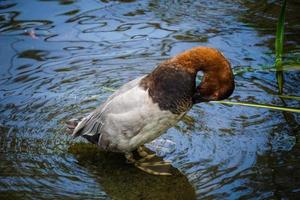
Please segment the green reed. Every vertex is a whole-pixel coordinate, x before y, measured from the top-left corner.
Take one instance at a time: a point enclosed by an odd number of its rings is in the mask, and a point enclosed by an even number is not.
[[[280,13],[279,18],[277,24],[276,34],[275,45],[275,49],[276,57],[275,61],[276,75],[278,87],[278,93],[280,96],[283,92],[284,78],[283,74],[282,55],[283,51],[284,35],[284,30],[285,16],[286,0],[283,0],[283,4],[282,4]]]

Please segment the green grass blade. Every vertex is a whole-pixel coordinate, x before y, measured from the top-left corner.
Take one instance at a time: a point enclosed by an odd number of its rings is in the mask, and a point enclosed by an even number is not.
[[[284,82],[282,68],[282,55],[283,49],[284,31],[285,13],[286,4],[286,0],[283,0],[283,2],[280,13],[279,19],[277,25],[276,35],[275,46],[276,58],[275,63],[276,71],[276,75],[278,86],[279,95],[283,93],[283,86]]]
[[[278,95],[278,97],[285,99],[291,99],[300,101],[300,96],[284,95]]]
[[[299,71],[300,69],[300,63],[295,63],[293,64],[283,65],[283,71]]]
[[[281,94],[279,95],[283,94],[283,84],[284,86],[283,82],[284,84],[283,73],[282,71],[276,71],[276,76],[278,88],[278,94]]]
[[[284,33],[284,28],[285,16],[286,0],[283,0],[283,2],[280,13],[279,19],[277,24],[276,39],[275,44],[276,58],[276,62],[278,59],[278,61],[281,66],[282,58],[283,47]]]
[[[289,112],[293,112],[300,113],[300,109],[298,108],[292,108],[288,107],[278,106],[263,104],[254,103],[242,102],[237,102],[221,101],[213,101],[214,103],[218,103],[230,105],[237,105],[253,107],[259,108],[263,108],[275,110],[285,111]]]
[[[103,89],[107,91],[114,92],[117,90],[109,87],[102,86],[102,90]]]

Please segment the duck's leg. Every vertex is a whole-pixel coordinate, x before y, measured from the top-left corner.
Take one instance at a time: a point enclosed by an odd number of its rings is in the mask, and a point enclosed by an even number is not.
[[[130,153],[126,153],[125,156],[128,162],[132,163],[136,167],[145,172],[154,175],[172,175],[171,173],[167,172],[170,166],[170,162],[161,161],[151,162],[144,162],[154,157],[155,155],[155,153],[153,157],[151,153],[150,156],[146,151],[147,155],[146,156],[138,160],[136,160],[133,156],[132,152],[128,152]],[[167,169],[163,168],[166,167],[167,167]],[[155,168],[158,168],[156,171]],[[145,155],[144,153],[143,155]]]
[[[151,158],[155,157],[155,154],[149,154],[144,148],[144,146],[141,146],[137,148],[137,151],[140,157],[141,155],[142,159],[138,160],[141,161],[143,158],[144,162],[146,160],[152,159]]]
[[[158,161],[152,162],[146,162],[144,161],[150,160],[156,156],[154,153],[149,154],[145,149],[145,147],[143,146],[141,146],[137,148],[137,153],[138,151],[139,156],[143,157],[137,161],[144,164],[141,164],[145,166],[153,164],[157,163],[155,164],[157,165],[152,165],[152,166],[169,165],[172,163],[169,161],[160,161],[156,162]]]

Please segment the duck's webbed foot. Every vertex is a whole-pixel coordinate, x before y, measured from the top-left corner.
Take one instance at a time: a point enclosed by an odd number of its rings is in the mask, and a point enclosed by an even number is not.
[[[143,171],[150,174],[155,175],[172,175],[169,171],[171,162],[165,161],[156,161],[153,159],[155,156],[155,154],[149,154],[141,147],[140,146],[137,150],[138,153],[142,158],[138,160],[135,159],[132,152],[124,154],[128,162],[134,164],[134,166]]]

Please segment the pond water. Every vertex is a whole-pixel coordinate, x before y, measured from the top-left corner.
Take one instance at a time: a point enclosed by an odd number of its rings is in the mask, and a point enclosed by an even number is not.
[[[152,1],[116,1],[28,0],[24,1],[6,0],[0,2],[0,143],[0,197],[30,199],[65,198],[76,199],[89,198],[106,199],[111,197],[103,187],[100,177],[102,172],[95,172],[96,167],[91,161],[82,166],[74,153],[70,153],[69,148],[84,140],[79,139],[73,140],[65,133],[65,120],[85,115],[95,108],[112,93],[103,87],[117,88],[128,81],[151,71],[159,62],[192,47],[202,45],[219,48],[230,61],[236,73],[236,90],[229,100],[273,104],[299,108],[299,101],[285,99],[284,101],[277,96],[277,85],[274,71],[267,69],[272,66],[274,58],[274,37],[277,18],[280,8],[279,1],[224,1]],[[181,122],[148,147],[169,161],[187,177],[190,184],[195,188],[197,199],[268,199],[272,198],[293,199],[300,199],[300,115],[271,110],[236,106],[227,106],[215,103],[204,103],[196,106],[188,113],[190,120]],[[285,50],[285,59],[292,61],[299,61],[300,53],[300,26],[299,1],[287,1],[287,24]],[[285,81],[284,92],[290,95],[300,95],[300,72],[293,68],[284,72]]]

